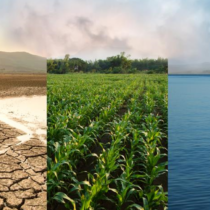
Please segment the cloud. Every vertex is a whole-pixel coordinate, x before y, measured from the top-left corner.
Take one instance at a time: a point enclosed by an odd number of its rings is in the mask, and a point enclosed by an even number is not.
[[[157,27],[157,35],[159,39],[163,38],[164,42],[163,49],[168,55],[168,57],[171,63],[175,63],[179,62],[183,63],[192,62],[200,62],[209,60],[208,55],[210,52],[210,43],[207,38],[210,36],[209,31],[210,22],[209,15],[206,9],[206,5],[196,0],[192,1],[188,0],[184,2],[176,1],[177,5],[176,9],[172,15],[171,13],[161,26]]]
[[[188,0],[184,1],[178,0],[150,0],[146,1],[140,0],[109,0],[105,1],[99,0],[42,0],[32,1],[20,0],[16,1],[12,0],[2,0],[0,3],[0,12],[5,15],[0,21],[0,40],[1,50],[10,51],[26,51],[48,57],[63,57],[67,52],[73,57],[80,57],[86,59],[104,58],[118,53],[124,51],[129,54],[134,58],[151,57],[168,57],[173,63],[182,60],[208,60],[210,52],[210,43],[208,39],[210,31],[210,19],[208,9],[210,5],[209,1]]]
[[[102,48],[115,49],[127,50],[131,47],[128,46],[128,40],[124,38],[112,37],[108,34],[108,29],[107,27],[97,26],[95,28],[95,23],[89,19],[85,17],[75,17],[72,22],[70,19],[67,24],[67,26],[73,25],[73,27],[76,27],[80,34],[84,34],[86,39],[87,44],[88,42],[89,48],[93,48],[93,47],[97,48]],[[87,49],[88,47],[88,46],[83,47]]]

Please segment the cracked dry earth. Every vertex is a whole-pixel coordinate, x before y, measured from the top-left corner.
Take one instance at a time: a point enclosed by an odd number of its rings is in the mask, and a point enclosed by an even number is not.
[[[46,175],[47,177],[47,165],[46,160],[47,156],[46,145],[37,138],[33,138],[19,145],[20,141],[16,137],[24,134],[23,132],[15,129],[11,127],[4,123],[0,122],[0,210],[46,210],[47,208]]]

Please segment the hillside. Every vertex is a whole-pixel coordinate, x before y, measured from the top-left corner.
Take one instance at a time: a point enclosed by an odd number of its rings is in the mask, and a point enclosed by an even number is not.
[[[202,62],[204,63],[187,64],[170,64],[169,62],[169,74],[210,74],[210,62]]]
[[[46,73],[46,58],[35,55],[29,54],[31,53],[21,52],[4,52],[0,51],[0,73],[42,73]]]

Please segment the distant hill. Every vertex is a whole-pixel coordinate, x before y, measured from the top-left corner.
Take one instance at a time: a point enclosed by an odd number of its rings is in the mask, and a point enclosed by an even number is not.
[[[4,52],[0,51],[0,73],[46,73],[47,71],[46,58],[39,56],[24,52]]]
[[[169,74],[210,74],[210,62],[202,62],[204,63],[187,64],[170,64],[169,62]]]

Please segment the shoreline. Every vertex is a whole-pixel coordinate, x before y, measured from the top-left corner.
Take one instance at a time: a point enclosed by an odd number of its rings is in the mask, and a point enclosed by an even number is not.
[[[29,95],[21,95],[7,96],[1,96],[0,94],[0,102],[1,100],[2,99],[9,99],[16,98],[25,97],[29,98],[42,96],[46,96],[46,94],[43,94],[39,93],[41,94]]]
[[[18,136],[18,138],[22,143],[31,139],[32,138],[36,138],[43,142],[44,143],[46,143],[47,125],[46,107],[47,101],[47,96],[45,95],[40,96],[34,95],[32,96],[22,96],[10,97],[4,98],[0,97],[0,118],[2,122],[16,129],[23,131],[25,135]]]

